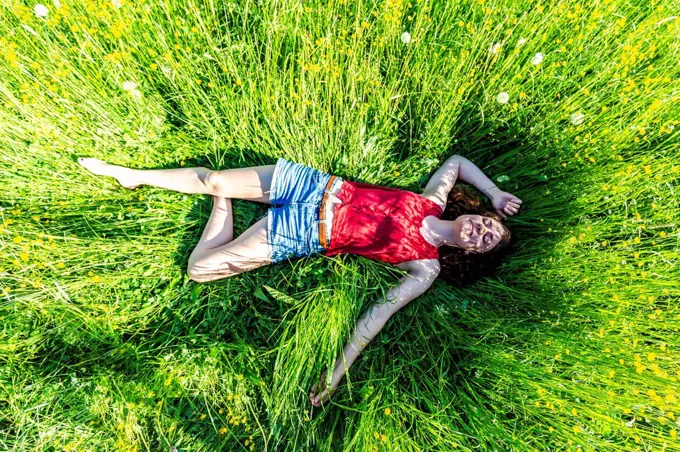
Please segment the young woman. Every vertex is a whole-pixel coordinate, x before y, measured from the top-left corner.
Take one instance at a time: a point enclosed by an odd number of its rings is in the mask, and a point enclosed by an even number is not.
[[[433,174],[422,194],[391,188],[350,181],[280,158],[275,165],[216,171],[203,167],[162,170],[138,170],[109,164],[95,158],[79,158],[78,162],[94,174],[114,177],[126,188],[149,185],[186,193],[208,194],[213,196],[213,209],[201,238],[188,259],[188,275],[194,281],[205,282],[233,276],[262,266],[318,253],[328,256],[351,253],[392,264],[408,273],[384,297],[368,309],[357,323],[354,333],[337,360],[328,387],[324,383],[325,374],[309,393],[310,402],[315,406],[327,401],[362,350],[378,333],[392,315],[427,290],[438,277],[452,283],[464,282],[480,275],[485,265],[497,263],[501,250],[509,248],[511,233],[500,220],[517,213],[522,203],[519,198],[501,190],[474,164],[462,156],[453,155]],[[233,217],[231,197],[271,204],[266,215],[238,237],[233,238]],[[459,190],[452,190],[457,179],[470,183],[489,197],[496,212],[483,210],[480,202]],[[479,271],[469,269],[475,261]]]

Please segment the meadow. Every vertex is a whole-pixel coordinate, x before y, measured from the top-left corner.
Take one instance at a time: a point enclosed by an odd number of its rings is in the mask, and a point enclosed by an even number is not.
[[[679,451],[680,203],[680,3],[676,1],[379,0],[239,1],[61,0],[42,4],[0,0],[0,449],[11,451],[422,450],[565,451]],[[77,164],[76,157],[94,157],[133,168],[209,167],[219,169],[272,164],[281,156],[352,180],[421,191],[430,174],[451,154],[461,154],[476,163],[500,188],[523,199],[522,211],[506,223],[518,237],[518,248],[494,275],[459,289],[440,282],[397,314],[363,352],[324,409],[310,406],[308,390],[343,348],[360,314],[401,276],[393,267],[353,255],[309,257],[209,283],[195,283],[186,274],[187,259],[211,212],[212,199],[147,187],[125,191],[114,179],[93,176]],[[264,205],[234,199],[236,235],[267,213]]]

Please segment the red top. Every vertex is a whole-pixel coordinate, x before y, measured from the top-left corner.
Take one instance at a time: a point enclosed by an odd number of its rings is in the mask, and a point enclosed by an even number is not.
[[[336,196],[343,202],[336,204],[332,225],[330,247],[321,254],[331,256],[342,253],[349,253],[362,255],[368,258],[394,264],[421,259],[438,259],[438,248],[425,240],[420,232],[423,219],[431,214],[439,218],[443,212],[441,207],[433,201],[415,193],[403,190],[356,182],[344,181],[340,191]]]

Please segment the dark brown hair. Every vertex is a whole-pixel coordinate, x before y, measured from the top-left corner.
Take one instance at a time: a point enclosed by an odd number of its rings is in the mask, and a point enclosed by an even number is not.
[[[463,286],[492,273],[513,249],[516,238],[506,226],[505,233],[494,248],[484,253],[478,253],[471,251],[466,255],[464,249],[445,245],[439,246],[439,260],[441,268],[438,278],[454,286]],[[458,216],[466,214],[475,214],[493,218],[502,224],[502,218],[491,208],[487,207],[479,196],[473,194],[471,190],[456,183],[449,193],[446,208],[440,218],[444,220],[455,220]]]

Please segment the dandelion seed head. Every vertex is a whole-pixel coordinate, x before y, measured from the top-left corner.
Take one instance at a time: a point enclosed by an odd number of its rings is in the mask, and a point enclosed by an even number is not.
[[[570,122],[574,125],[581,125],[584,121],[584,116],[582,113],[578,112],[571,115]]]
[[[497,101],[502,104],[507,104],[509,100],[509,94],[506,92],[500,92],[497,97]]]
[[[536,65],[540,64],[543,60],[543,54],[539,52],[535,54],[531,61],[532,64]]]
[[[135,90],[138,86],[139,85],[135,82],[131,81],[125,81],[124,83],[123,81],[122,88],[126,91],[131,91]]]
[[[408,44],[411,40],[411,34],[405,31],[406,32],[403,32],[400,39],[404,44]]]
[[[41,4],[36,4],[34,7],[34,12],[38,17],[42,17],[42,18],[46,17],[49,13],[48,9],[45,5]]]

